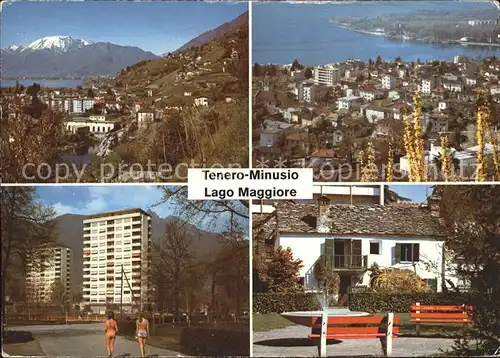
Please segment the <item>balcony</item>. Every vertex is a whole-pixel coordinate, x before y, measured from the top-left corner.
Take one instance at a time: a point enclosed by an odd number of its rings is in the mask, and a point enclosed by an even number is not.
[[[335,271],[363,271],[367,269],[367,255],[334,255],[332,256],[322,255],[318,258],[317,263],[319,262]]]

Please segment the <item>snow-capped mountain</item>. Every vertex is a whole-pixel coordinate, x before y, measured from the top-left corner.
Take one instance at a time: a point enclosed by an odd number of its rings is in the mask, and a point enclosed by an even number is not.
[[[53,77],[101,75],[114,75],[122,69],[141,61],[156,58],[155,54],[143,50],[137,47],[123,46],[101,42],[93,42],[68,36],[50,36],[41,38],[26,45],[13,45],[1,50],[2,62],[2,77],[9,77]]]
[[[3,50],[6,51],[17,51],[21,52],[47,50],[56,52],[60,53],[74,50],[93,44],[93,42],[67,36],[47,36],[34,41],[25,46],[21,45],[13,45]]]
[[[33,42],[22,49],[25,50],[44,50],[42,49],[64,52],[76,49],[92,44],[92,42],[67,36],[51,36],[47,37],[44,37]]]

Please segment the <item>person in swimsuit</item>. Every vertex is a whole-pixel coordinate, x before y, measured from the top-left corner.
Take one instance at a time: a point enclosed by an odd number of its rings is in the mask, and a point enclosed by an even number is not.
[[[138,340],[140,348],[141,353],[141,357],[145,357],[145,346],[146,338],[148,337],[149,333],[149,323],[147,319],[143,317],[142,313],[138,313],[138,318],[136,322],[136,339]]]
[[[108,319],[105,323],[105,342],[109,357],[112,357],[114,351],[114,347],[117,331],[118,333],[118,326],[116,321],[114,318],[114,312],[110,311],[108,314]]]

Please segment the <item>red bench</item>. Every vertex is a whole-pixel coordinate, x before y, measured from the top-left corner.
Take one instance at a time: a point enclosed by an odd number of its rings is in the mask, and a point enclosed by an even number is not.
[[[398,337],[400,319],[391,312],[386,316],[371,316],[329,317],[326,315],[312,318],[312,330],[308,337],[311,340],[320,340],[320,357],[326,356],[326,344],[327,340],[340,339],[362,339],[379,338],[381,341],[383,352],[385,356],[390,356],[392,352],[392,338]],[[322,323],[327,320],[327,324]]]
[[[421,305],[417,302],[416,305],[411,305],[410,316],[410,321],[416,324],[416,334],[420,336],[420,324],[424,323],[453,324],[468,324],[472,323],[472,306],[467,306],[463,305],[457,306],[451,306],[444,305],[440,306],[428,305]]]

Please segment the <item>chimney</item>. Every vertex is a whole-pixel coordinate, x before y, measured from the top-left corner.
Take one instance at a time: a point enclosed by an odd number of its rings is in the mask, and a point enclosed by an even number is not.
[[[318,232],[329,232],[330,228],[329,224],[331,220],[328,215],[330,207],[330,200],[327,196],[321,195],[317,200],[317,207],[318,211],[316,224],[316,228]]]

